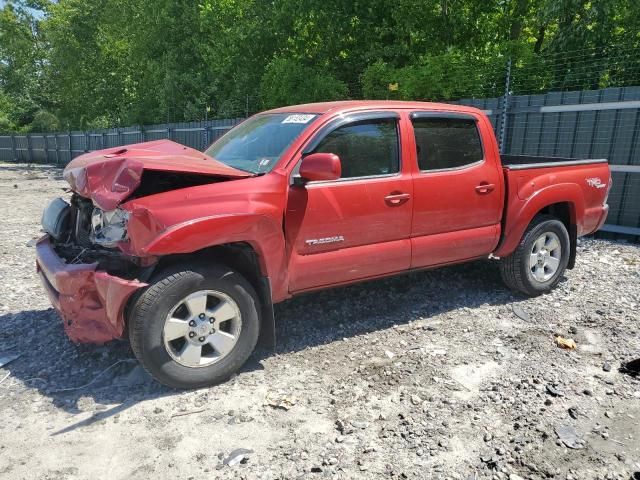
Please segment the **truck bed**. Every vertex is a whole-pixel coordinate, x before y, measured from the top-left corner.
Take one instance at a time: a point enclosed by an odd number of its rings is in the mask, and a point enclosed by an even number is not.
[[[501,156],[506,187],[505,198],[505,211],[503,225],[503,235],[508,240],[501,242],[496,256],[511,254],[533,216],[541,212],[554,214],[557,218],[564,218],[570,229],[575,227],[575,236],[587,235],[600,228],[606,217],[607,211],[606,199],[611,180],[607,159],[584,159],[553,157],[514,155]],[[548,210],[547,205],[553,205],[553,211]]]
[[[501,155],[501,159],[503,167],[512,170],[516,170],[553,167],[580,165],[584,165],[602,163],[608,163],[608,159],[584,159],[564,157],[538,156],[522,155]]]

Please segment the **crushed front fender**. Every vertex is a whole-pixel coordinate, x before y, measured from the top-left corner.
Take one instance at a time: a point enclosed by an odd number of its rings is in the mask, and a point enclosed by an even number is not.
[[[97,263],[83,264],[67,264],[57,255],[50,242],[48,236],[43,236],[36,245],[36,267],[46,291],[54,307],[62,318],[65,332],[72,341],[80,343],[92,343],[101,344],[113,339],[122,337],[125,326],[124,311],[127,301],[136,290],[147,286],[147,284],[136,280],[129,280],[114,276],[104,271],[97,270]]]

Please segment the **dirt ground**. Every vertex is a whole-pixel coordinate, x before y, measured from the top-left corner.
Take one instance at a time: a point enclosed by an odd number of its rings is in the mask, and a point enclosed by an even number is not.
[[[219,387],[194,391],[174,391],[156,384],[137,365],[126,341],[113,342],[103,346],[75,345],[66,338],[34,271],[34,249],[26,244],[38,235],[41,210],[51,198],[64,194],[59,169],[0,165],[0,356],[21,355],[0,369],[0,479],[213,479],[217,478],[272,479],[314,478],[457,479],[640,479],[640,378],[620,371],[621,365],[640,357],[640,246],[627,243],[587,239],[580,240],[577,264],[553,293],[532,300],[516,295],[503,287],[494,261],[479,262],[301,296],[277,306],[278,352],[258,352],[237,376]],[[554,345],[554,333],[576,340],[578,350],[568,351]]]

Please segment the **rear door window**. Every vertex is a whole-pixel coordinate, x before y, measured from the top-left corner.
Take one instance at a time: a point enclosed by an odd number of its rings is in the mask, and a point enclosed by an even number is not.
[[[479,162],[484,158],[482,146],[475,120],[470,118],[422,117],[417,116],[412,119],[417,151],[417,157],[420,170],[429,171],[464,167]]]

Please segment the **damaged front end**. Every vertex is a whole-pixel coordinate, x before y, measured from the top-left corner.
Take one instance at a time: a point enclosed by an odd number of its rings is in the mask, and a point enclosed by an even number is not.
[[[153,259],[143,259],[125,254],[116,248],[120,243],[128,241],[127,224],[129,213],[125,210],[118,208],[111,211],[105,211],[96,206],[89,200],[73,193],[69,203],[61,198],[54,199],[43,212],[42,225],[44,232],[48,234],[52,248],[67,264],[96,263],[99,268],[127,278],[139,276],[141,267],[153,263]]]
[[[157,141],[89,153],[76,158],[65,168],[64,175],[73,192],[68,200],[61,198],[53,200],[43,213],[42,226],[46,235],[37,242],[37,269],[52,303],[64,321],[64,329],[72,341],[87,343],[103,343],[123,335],[125,328],[125,308],[132,295],[145,286],[157,262],[155,257],[132,252],[129,225],[132,213],[121,205],[130,200],[174,190],[214,183],[228,179],[247,177],[246,173],[223,165],[197,151],[169,141]],[[163,229],[161,225],[154,225],[149,230]],[[137,234],[142,234],[138,225]]]
[[[64,329],[72,341],[86,343],[103,343],[122,336],[125,328],[124,311],[127,301],[135,291],[147,285],[143,280],[147,278],[153,267],[154,259],[131,257],[114,248],[118,242],[127,240],[126,216],[118,212],[104,212],[86,199],[74,194],[69,203],[60,198],[53,200],[43,213],[42,224],[46,235],[39,240],[36,246],[37,254],[37,269],[51,301],[63,320]]]

